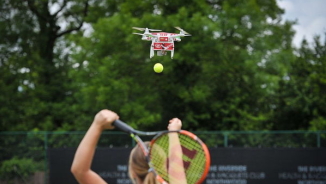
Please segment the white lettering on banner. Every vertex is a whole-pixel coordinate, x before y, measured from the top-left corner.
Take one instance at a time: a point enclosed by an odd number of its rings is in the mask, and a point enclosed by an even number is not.
[[[309,179],[321,179],[326,180],[326,173],[309,173],[308,176]]]
[[[100,172],[99,175],[103,178],[118,178],[122,176],[122,172],[110,172],[102,171],[104,172]]]
[[[297,184],[326,184],[326,181],[322,181],[310,180],[298,180]]]
[[[128,166],[126,165],[117,165],[117,170],[120,171],[128,171]]]
[[[255,180],[261,180],[266,178],[266,176],[265,172],[249,172],[247,166],[245,165],[211,165],[209,174],[208,175],[206,180],[206,184],[247,184],[248,180],[248,179]]]
[[[309,166],[309,171],[312,172],[326,172],[326,166]]]
[[[308,166],[298,166],[298,172],[308,172]]]
[[[244,165],[219,165],[218,167],[218,171],[228,171],[232,172],[234,171],[239,172],[243,172],[247,171],[247,167]]]
[[[206,182],[206,184],[247,184],[247,180],[239,179],[241,180],[233,179],[217,179],[211,180],[213,179],[207,179]]]
[[[117,179],[117,184],[132,184],[132,181],[129,179]]]
[[[278,174],[279,178],[280,179],[288,179],[292,180],[303,179],[309,179],[322,180],[326,180],[326,173],[312,173],[304,174],[292,172],[284,172]]]
[[[249,179],[265,179],[265,173],[263,172],[250,172],[249,175]]]
[[[216,177],[219,178],[229,178],[238,179],[242,178],[243,179],[247,179],[248,177],[248,173],[244,172],[235,173],[233,172],[218,172],[217,174],[216,172]]]
[[[293,180],[298,179],[302,179],[302,175],[300,173],[290,172],[292,173],[288,172],[282,172],[284,173],[279,173],[278,175],[279,177],[277,178],[282,179],[293,179],[291,180],[295,179]]]
[[[114,171],[105,171],[99,172],[99,174],[102,178],[107,179],[114,179],[116,180],[116,184],[132,184],[132,182],[129,178],[128,173],[128,166],[126,165],[117,165],[116,169],[118,170]]]
[[[326,184],[326,166],[297,166],[297,171],[299,172],[284,172],[278,173],[278,177],[279,179],[290,180],[297,180],[297,184]]]
[[[210,170],[211,172],[214,171],[212,172],[217,171],[217,166],[216,165],[212,165],[211,167],[210,165]]]
[[[258,171],[254,172],[249,170],[247,165],[210,165],[210,171],[206,178],[206,184],[246,184],[251,180],[263,180],[268,178],[265,172]],[[301,166],[296,166],[296,170],[293,172],[279,172],[277,176],[279,180],[285,180],[298,183],[296,184],[326,184],[326,166],[309,166],[299,165]],[[132,184],[132,182],[128,176],[128,165],[116,165],[116,171],[107,171],[99,172],[100,176],[105,179],[114,179],[117,184]]]

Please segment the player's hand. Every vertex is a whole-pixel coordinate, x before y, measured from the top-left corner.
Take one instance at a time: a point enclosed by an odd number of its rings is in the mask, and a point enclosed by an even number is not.
[[[97,126],[99,126],[102,130],[107,129],[114,129],[114,126],[112,124],[115,120],[119,119],[119,116],[114,112],[110,110],[105,109],[103,110],[102,110],[95,115],[93,123],[94,124]]]
[[[181,120],[177,118],[174,118],[169,121],[168,130],[172,131],[176,130],[180,130],[182,126],[182,122]]]

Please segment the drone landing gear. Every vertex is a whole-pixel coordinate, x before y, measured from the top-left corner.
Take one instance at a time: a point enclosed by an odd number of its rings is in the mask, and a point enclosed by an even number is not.
[[[163,56],[167,54],[167,51],[162,50],[158,50],[157,52],[157,56]]]

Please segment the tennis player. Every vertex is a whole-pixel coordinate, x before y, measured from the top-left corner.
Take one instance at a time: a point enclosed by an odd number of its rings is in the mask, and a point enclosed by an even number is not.
[[[91,165],[92,161],[98,141],[102,132],[107,129],[114,129],[114,126],[111,124],[116,120],[120,118],[115,112],[108,110],[102,110],[97,113],[90,127],[81,142],[77,149],[72,165],[71,170],[74,176],[80,184],[104,184],[106,183],[98,174],[91,170]],[[141,149],[137,146],[134,147],[130,154],[129,163],[129,176],[134,184],[156,184],[160,183],[156,180],[154,173],[150,169],[146,159]],[[186,178],[183,170],[178,172],[178,174],[170,179],[170,184],[186,184]],[[180,130],[182,125],[181,119],[174,118],[169,121],[168,130]],[[180,165],[182,161],[181,159],[173,159],[173,161],[169,161],[170,167],[168,168],[174,168],[172,164]],[[174,148],[174,153],[182,155],[182,150],[175,150]],[[173,134],[170,136],[174,136]]]

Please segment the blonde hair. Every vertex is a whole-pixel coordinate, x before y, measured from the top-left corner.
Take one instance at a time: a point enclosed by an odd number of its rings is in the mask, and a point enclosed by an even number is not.
[[[129,161],[129,176],[133,181],[134,184],[135,184],[136,177],[144,184],[158,184],[160,183],[156,180],[155,175],[153,172],[149,171],[149,166],[145,156],[141,149],[138,145],[134,147],[130,154]],[[145,145],[148,146],[149,144],[149,142],[145,142]]]

